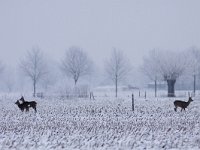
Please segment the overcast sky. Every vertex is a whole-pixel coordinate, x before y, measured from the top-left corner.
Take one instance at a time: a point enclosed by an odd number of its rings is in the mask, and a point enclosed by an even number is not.
[[[139,64],[142,60],[142,56],[151,49],[156,48],[167,50],[183,50],[189,47],[194,46],[200,47],[200,0],[0,0],[0,59],[5,64],[17,65],[20,58],[26,51],[31,49],[35,45],[39,46],[47,54],[47,57],[51,57],[56,60],[60,60],[68,47],[75,45],[81,47],[90,54],[93,60],[100,64],[110,55],[110,50],[114,47],[121,49],[128,56],[132,63]]]

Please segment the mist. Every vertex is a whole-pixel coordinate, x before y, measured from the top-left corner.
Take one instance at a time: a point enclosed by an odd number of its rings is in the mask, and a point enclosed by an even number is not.
[[[105,149],[113,150],[120,149],[200,149],[200,140],[199,136],[200,126],[200,21],[200,0],[0,0],[0,137],[0,149],[82,149],[86,150]]]
[[[7,74],[11,74],[15,76],[10,78],[17,84],[15,89],[22,89],[19,85],[23,82],[26,86],[29,85],[29,81],[21,81],[25,78],[20,72],[19,64],[21,59],[27,51],[32,49],[33,46],[38,46],[44,55],[45,59],[51,60],[50,66],[54,66],[52,71],[55,76],[61,76],[65,78],[60,72],[59,65],[64,56],[67,49],[72,46],[79,46],[87,53],[95,65],[96,76],[92,85],[97,86],[111,83],[105,79],[103,71],[105,64],[105,60],[109,59],[112,49],[115,48],[120,49],[127,57],[131,63],[132,67],[132,74],[124,84],[131,84],[138,87],[143,87],[146,83],[145,77],[141,76],[140,67],[143,61],[143,58],[151,49],[158,48],[164,51],[183,51],[192,46],[200,47],[200,31],[199,29],[200,23],[198,15],[200,13],[199,6],[200,2],[197,0],[189,1],[185,0],[165,1],[154,0],[150,1],[145,1],[129,0],[125,1],[115,0],[105,1],[107,0],[95,1],[90,0],[84,1],[79,0],[75,1],[70,1],[60,0],[60,1],[46,0],[42,1],[36,0],[25,1],[27,0],[9,1],[0,1],[0,16],[1,20],[0,33],[0,61],[4,64],[6,69],[15,68],[4,72],[1,76],[9,77]],[[31,89],[29,87],[24,89]],[[10,81],[11,79],[6,79]]]

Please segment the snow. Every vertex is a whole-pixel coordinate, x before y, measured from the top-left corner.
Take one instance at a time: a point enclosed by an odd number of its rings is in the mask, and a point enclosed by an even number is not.
[[[135,112],[131,110],[132,104],[131,93],[126,92],[123,97],[122,93],[118,99],[111,97],[95,97],[95,100],[83,99],[66,99],[54,98],[36,99],[38,104],[37,108],[38,112],[35,114],[32,108],[28,113],[24,112],[22,113],[14,103],[19,97],[11,95],[3,96],[0,97],[0,149],[28,149],[32,150],[39,149],[83,149],[96,150],[113,149],[152,149],[156,150],[165,149],[171,149],[175,150],[182,149],[200,149],[200,113],[199,95],[195,97],[193,102],[189,105],[185,112],[180,112],[179,108],[177,113],[174,110],[173,101],[178,98],[161,98],[147,97],[147,99],[135,97]],[[187,100],[187,97],[181,97],[182,100]],[[25,97],[28,101],[30,99]]]

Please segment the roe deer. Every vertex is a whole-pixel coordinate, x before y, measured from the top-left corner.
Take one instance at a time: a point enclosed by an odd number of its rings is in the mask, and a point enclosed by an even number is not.
[[[15,104],[18,105],[18,106],[21,110],[23,112],[25,108],[27,112],[28,110],[29,112],[29,108],[32,107],[35,111],[36,112],[37,112],[36,108],[36,104],[38,104],[34,101],[32,101],[28,102],[30,101],[25,101],[23,96],[18,100],[17,101]],[[21,105],[20,103],[19,100],[20,101],[22,101]]]
[[[28,105],[24,105],[22,102],[22,105],[19,101],[18,99],[15,103],[20,109],[23,113],[24,109],[27,111],[29,111],[29,109]]]
[[[188,102],[178,100],[174,101],[174,106],[175,106],[174,110],[177,111],[177,107],[180,107],[182,112],[183,108],[185,111],[185,107],[186,109],[187,107],[190,103],[191,102],[193,101],[191,97],[190,96]]]

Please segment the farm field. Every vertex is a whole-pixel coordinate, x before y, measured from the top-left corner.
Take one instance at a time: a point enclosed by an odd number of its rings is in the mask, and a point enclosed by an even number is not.
[[[73,149],[92,150],[117,149],[121,150],[140,149],[152,149],[156,150],[163,149],[200,149],[200,97],[196,96],[193,101],[184,112],[180,112],[179,108],[177,113],[174,110],[173,101],[178,98],[147,98],[147,99],[136,97],[135,100],[135,112],[132,111],[131,97],[126,95],[122,96],[122,94],[118,99],[111,97],[96,97],[95,100],[83,99],[71,99],[55,98],[34,99],[38,103],[37,108],[38,112],[35,114],[32,108],[28,113],[24,112],[21,112],[15,103],[20,97],[11,95],[9,96],[0,96],[0,149],[28,149],[32,150],[39,149]],[[187,97],[181,97],[182,100],[187,100]],[[26,100],[31,100],[31,98],[25,97]]]

